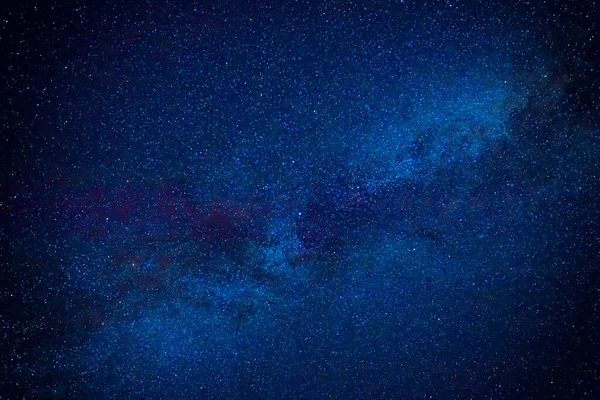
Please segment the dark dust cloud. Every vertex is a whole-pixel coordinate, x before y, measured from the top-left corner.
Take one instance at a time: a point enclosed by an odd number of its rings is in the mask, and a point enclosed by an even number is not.
[[[0,398],[7,399],[226,399],[599,398],[600,294],[600,4],[595,1],[230,1],[192,2],[178,1],[7,1],[2,2],[0,15],[1,153]]]

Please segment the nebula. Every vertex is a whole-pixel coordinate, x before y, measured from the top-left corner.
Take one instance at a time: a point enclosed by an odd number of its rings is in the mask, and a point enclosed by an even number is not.
[[[407,1],[393,2],[258,2],[99,4],[71,1],[6,6],[2,36],[3,70],[2,251],[1,307],[3,368],[0,397],[73,399],[170,398],[192,399],[435,398],[593,398],[597,390],[599,331],[600,103],[598,7],[591,2],[548,5],[543,2]]]

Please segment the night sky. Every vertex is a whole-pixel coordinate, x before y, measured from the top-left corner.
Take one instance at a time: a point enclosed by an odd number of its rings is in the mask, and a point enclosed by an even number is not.
[[[4,1],[0,7],[0,244],[0,399],[479,399],[600,398],[600,101],[600,4],[595,1],[481,1],[443,0],[349,1],[107,1]]]

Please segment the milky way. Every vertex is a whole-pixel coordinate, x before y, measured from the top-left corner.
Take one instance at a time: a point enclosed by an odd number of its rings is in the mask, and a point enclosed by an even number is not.
[[[115,399],[320,398],[597,398],[600,394],[599,338],[600,164],[600,6],[593,1],[564,2],[554,5],[526,1],[256,2],[110,2],[106,5],[73,0],[2,5],[0,44],[2,52],[2,194],[1,359],[0,398]]]

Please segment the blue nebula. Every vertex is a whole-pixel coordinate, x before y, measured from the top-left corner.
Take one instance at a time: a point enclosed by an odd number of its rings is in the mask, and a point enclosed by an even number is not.
[[[574,398],[597,398],[599,333],[600,175],[600,47],[596,27],[598,8],[592,4],[547,5],[543,2],[405,1],[387,3],[227,2],[194,6],[182,2],[96,5],[78,1],[23,5],[8,11],[1,43],[6,54],[1,123],[6,135],[2,179],[2,278],[0,302],[3,341],[0,397],[71,399],[237,399]]]

